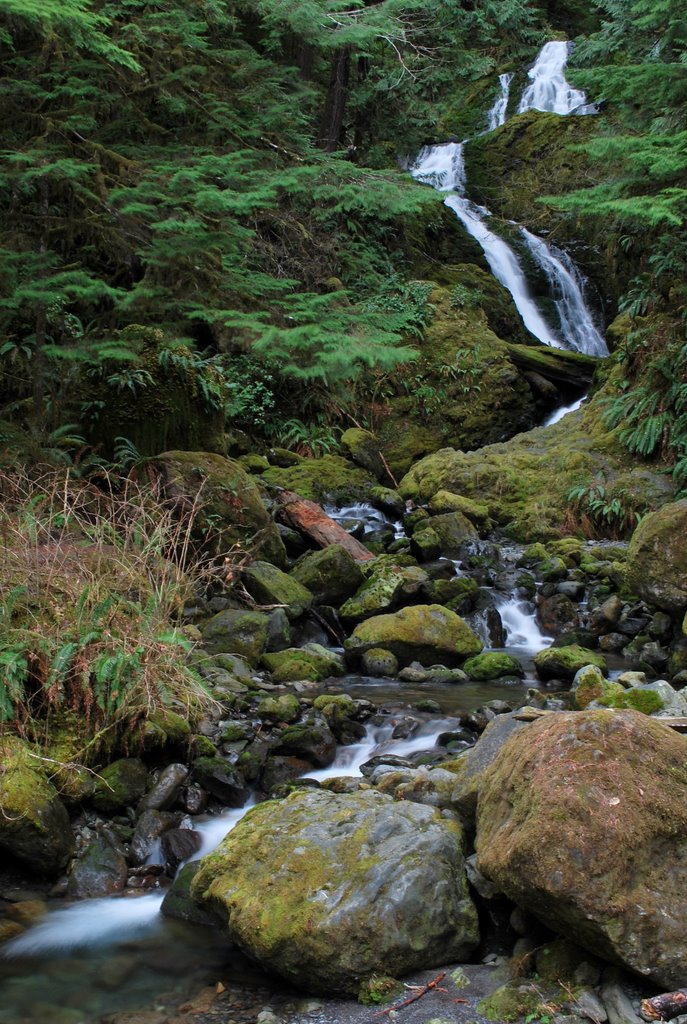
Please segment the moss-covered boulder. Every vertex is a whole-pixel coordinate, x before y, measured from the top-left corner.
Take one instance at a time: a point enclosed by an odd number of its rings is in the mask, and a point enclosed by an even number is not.
[[[216,454],[194,451],[168,451],[156,457],[152,464],[159,475],[165,497],[178,504],[181,511],[196,507],[193,529],[199,541],[216,554],[224,556],[235,547],[252,552],[280,567],[286,565],[286,552],[277,528],[265,507],[256,484],[239,463]]]
[[[550,715],[535,722],[507,742],[485,774],[479,793],[476,842],[478,869],[516,903],[585,948],[642,975],[660,987],[674,988],[681,984],[687,971],[687,942],[683,925],[687,907],[687,738],[633,711],[585,711]]]
[[[274,753],[292,756],[303,760],[317,767],[325,767],[332,762],[336,754],[336,740],[329,721],[334,722],[333,716],[330,718],[314,709],[301,721],[288,726],[281,731]],[[296,774],[303,774],[302,770]]]
[[[629,588],[650,604],[674,614],[682,614],[687,607],[687,545],[684,540],[687,533],[687,499],[668,504],[644,519],[634,532],[629,547],[626,568],[626,582]]]
[[[502,652],[485,652],[467,660],[463,666],[463,670],[474,680],[485,681],[505,676],[524,676],[525,670],[517,658]]]
[[[487,505],[463,495],[458,495],[446,490],[439,490],[429,501],[429,510],[434,516],[455,512],[459,512],[478,527],[483,528],[489,526],[489,511]]]
[[[417,541],[418,533],[421,532],[426,522],[426,528],[430,528],[438,537],[441,554],[449,557],[459,554],[465,543],[473,543],[479,539],[478,531],[468,518],[460,511],[454,511],[433,516],[430,520],[420,523],[413,535],[413,540]]]
[[[590,703],[601,700],[607,695],[614,692],[614,688],[619,687],[624,693],[624,688],[619,684],[613,684],[608,681],[599,667],[593,664],[586,664],[576,672],[572,682],[571,691],[574,697],[575,707],[579,710],[585,709]]]
[[[146,791],[148,779],[148,770],[139,758],[124,758],[107,765],[99,774],[91,801],[97,809],[105,813],[116,813],[130,807],[135,807]]]
[[[242,580],[247,591],[259,604],[272,605],[283,605],[289,619],[294,620],[303,615],[313,604],[313,595],[302,583],[269,562],[254,561],[242,571]]]
[[[306,553],[291,570],[290,575],[313,595],[317,604],[337,607],[357,590],[363,583],[365,578],[358,563],[346,549],[339,545],[333,544],[321,550]]]
[[[367,650],[374,648],[382,648],[394,654],[403,665],[416,660],[425,665],[437,664],[456,665],[472,655],[481,653],[482,643],[459,615],[439,605],[415,605],[391,614],[375,616],[359,624],[345,643],[345,649],[349,658],[356,663]]]
[[[268,696],[259,702],[257,712],[260,718],[273,722],[293,723],[300,717],[301,709],[299,699],[293,694],[283,694],[274,696]]]
[[[89,843],[72,866],[69,878],[67,892],[69,897],[78,899],[100,897],[122,892],[126,886],[128,875],[128,866],[124,855],[102,834]]]
[[[74,850],[74,840],[68,814],[56,791],[40,769],[41,762],[32,752],[28,744],[13,736],[3,736],[0,740],[0,810],[0,849],[37,874],[52,876],[63,870]]]
[[[378,440],[373,433],[362,428],[352,427],[345,431],[341,438],[341,442],[352,461],[369,472],[379,481],[385,481],[387,475],[380,452]]]
[[[262,480],[294,492],[307,499],[322,503],[327,500],[345,501],[364,498],[368,490],[377,483],[377,479],[370,473],[338,455],[327,455],[320,458],[302,459],[294,466],[283,468],[273,466],[262,474]]]
[[[263,804],[250,811],[213,854],[205,858],[191,888],[196,899],[217,914],[232,941],[268,969],[301,988],[314,992],[352,994],[373,973],[395,975],[465,958],[478,943],[477,915],[469,897],[463,869],[460,826],[428,806],[397,801],[373,791],[342,795],[321,791],[298,791],[283,801]]]
[[[605,671],[607,667],[605,658],[602,654],[589,650],[578,645],[570,645],[557,648],[553,647],[540,651],[535,655],[534,662],[536,672],[542,680],[558,678],[572,681],[578,671],[587,665],[593,665],[600,669]]]
[[[399,566],[382,561],[373,567],[371,574],[354,595],[349,598],[340,608],[340,616],[349,623],[357,622],[393,609],[406,602],[415,599],[428,581],[427,574],[417,566]]]
[[[339,655],[315,643],[309,643],[300,648],[289,648],[282,651],[264,655],[262,660],[264,665],[271,673],[274,682],[281,683],[302,680],[318,682],[332,676],[344,675],[345,668],[343,660]]]
[[[206,650],[213,654],[232,654],[240,656],[253,666],[258,663],[267,646],[269,626],[269,617],[263,613],[241,609],[225,609],[209,619],[202,629],[203,644]]]

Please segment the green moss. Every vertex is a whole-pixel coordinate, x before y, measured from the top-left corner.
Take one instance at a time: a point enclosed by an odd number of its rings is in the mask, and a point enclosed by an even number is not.
[[[532,1020],[532,1015],[544,1014],[548,1007],[543,1002],[541,991],[532,985],[507,985],[498,989],[477,1004],[477,1011],[489,1020],[499,1024],[513,1022],[526,1017]]]
[[[472,679],[484,681],[505,676],[524,676],[525,670],[517,658],[498,652],[487,652],[468,659],[462,668]]]
[[[539,652],[534,659],[534,664],[538,675],[545,680],[558,677],[566,679],[572,679],[578,671],[587,665],[593,665],[602,670],[606,670],[606,660],[600,653],[583,648],[577,645],[570,645],[565,647],[549,648]]]
[[[265,698],[258,704],[257,713],[261,718],[276,722],[285,722],[290,723],[296,721],[300,715],[300,703],[297,697],[291,694],[285,694],[278,696]]]
[[[316,644],[309,644],[301,648],[292,648],[262,656],[263,663],[271,673],[274,681],[279,683],[302,680],[318,682],[332,676],[343,675],[344,667],[341,657]]]
[[[261,480],[295,492],[305,498],[319,502],[327,500],[352,500],[358,498],[364,498],[368,490],[378,482],[373,476],[340,456],[329,455],[316,459],[304,459],[295,466],[286,468],[272,467],[264,472]]]
[[[358,1001],[362,1004],[368,1006],[378,1006],[394,1000],[402,993],[402,986],[397,979],[387,976],[374,974],[362,982],[358,994]]]

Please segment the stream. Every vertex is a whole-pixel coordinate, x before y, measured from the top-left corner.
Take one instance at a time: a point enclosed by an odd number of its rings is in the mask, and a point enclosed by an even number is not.
[[[220,980],[235,987],[243,1000],[246,1020],[254,1020],[261,1005],[261,994],[278,988],[236,951],[227,949],[213,931],[161,917],[161,892],[137,896],[89,900],[65,907],[62,901],[42,921],[5,946],[0,961],[0,1023],[49,1021],[53,1024],[85,1024],[106,1013],[152,1007],[172,1011],[202,987]],[[373,701],[382,710],[367,726],[363,740],[339,748],[334,764],[306,776],[319,782],[340,775],[359,776],[361,765],[377,754],[411,757],[434,748],[440,735],[458,729],[460,716],[491,700],[523,699],[528,688],[539,685],[532,670],[532,656],[551,642],[537,625],[534,606],[515,591],[495,591],[487,582],[483,587],[486,601],[496,608],[505,634],[505,646],[493,648],[488,625],[469,622],[487,641],[487,647],[518,656],[526,671],[524,681],[458,684],[436,682],[433,686],[353,675],[336,680],[332,690]],[[518,230],[523,246],[546,275],[559,322],[549,323],[533,298],[518,253],[487,224],[491,214],[466,198],[464,153],[468,140],[425,147],[411,168],[413,176],[447,194],[445,202],[482,249],[495,277],[507,288],[527,329],[540,343],[603,357],[608,351],[585,300],[583,280],[568,257],[522,227]],[[533,108],[568,115],[587,112],[585,95],[567,85],[564,74],[568,43],[555,42],[545,45],[529,74],[530,80],[517,106],[518,113]],[[203,837],[199,857],[213,849],[249,809],[249,805],[193,824]],[[420,722],[410,736],[394,738],[395,724],[406,706],[431,697],[441,708],[440,717],[412,713]],[[487,131],[496,131],[506,120],[513,74],[499,77],[499,94],[487,118]],[[358,505],[330,511],[339,519],[363,519],[370,529],[390,521],[371,507]],[[552,414],[547,425],[580,406],[581,400]],[[398,537],[403,533],[399,523],[390,522]]]

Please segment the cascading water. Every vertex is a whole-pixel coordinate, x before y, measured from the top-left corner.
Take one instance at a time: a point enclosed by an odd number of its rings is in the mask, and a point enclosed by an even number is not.
[[[487,133],[493,131],[505,123],[510,94],[510,86],[515,73],[510,72],[499,75],[500,93],[488,114],[487,123]]]
[[[562,406],[556,410],[543,422],[542,426],[550,426],[558,422],[570,413],[578,410],[581,406],[587,397],[587,395],[584,395],[573,403],[567,406]]]
[[[585,302],[581,282],[572,262],[563,254],[554,252],[542,239],[521,227],[523,241],[533,258],[546,274],[559,321],[559,330],[552,329],[540,311],[530,292],[522,266],[514,250],[484,223],[490,212],[464,197],[465,181],[464,142],[435,145],[423,148],[410,170],[415,179],[430,184],[440,192],[449,192],[444,204],[452,209],[469,234],[478,242],[495,277],[510,293],[526,328],[537,340],[551,347],[570,349],[594,356],[608,355],[608,351]],[[566,81],[563,72],[568,57],[568,43],[552,42],[544,46],[529,74],[532,81],[523,94],[518,111],[534,108],[566,115],[578,109],[584,113],[585,94],[572,88]],[[503,74],[499,76],[500,93],[488,116],[488,132],[505,123],[512,75]]]
[[[572,87],[566,80],[563,72],[567,63],[570,43],[563,41],[551,41],[544,46],[538,55],[535,63],[528,73],[531,83],[525,88],[518,107],[518,114],[533,109],[565,115],[573,113],[586,106],[586,97],[585,93]]]
[[[606,343],[594,324],[589,310],[583,298],[582,286],[577,269],[566,254],[545,243],[542,239],[521,227],[522,236],[535,261],[546,274],[550,289],[558,314],[563,335],[568,343],[577,350],[590,355],[602,357],[608,355]]]
[[[452,209],[468,232],[480,245],[495,277],[510,293],[526,328],[543,344],[559,348],[563,347],[562,342],[551,329],[543,318],[530,294],[524,272],[516,255],[506,242],[488,228],[484,222],[490,213],[457,193],[463,190],[464,178],[464,143],[449,143],[441,145],[423,148],[410,172],[414,178],[431,185],[441,192],[454,192],[445,199],[445,205]]]

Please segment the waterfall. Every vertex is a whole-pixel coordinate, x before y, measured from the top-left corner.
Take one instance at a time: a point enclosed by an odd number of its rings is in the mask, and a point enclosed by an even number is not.
[[[566,254],[545,243],[542,239],[525,229],[520,228],[522,236],[535,261],[546,274],[550,291],[557,310],[563,336],[567,345],[571,348],[587,354],[601,357],[609,354],[606,343],[594,324],[589,310],[584,301],[581,281],[577,269]]]
[[[499,75],[500,92],[488,115],[486,132],[491,132],[505,123],[506,115],[510,92],[510,87],[514,74],[512,72]]]
[[[572,261],[563,253],[548,246],[544,240],[523,228],[519,230],[524,244],[537,264],[545,273],[559,322],[555,330],[549,325],[532,297],[522,265],[513,249],[485,224],[490,212],[465,198],[465,172],[464,148],[467,141],[424,147],[409,170],[415,179],[431,185],[439,191],[451,193],[444,201],[479,245],[495,278],[508,290],[527,330],[543,344],[556,348],[565,348],[595,356],[606,356],[608,350],[585,302],[582,281]],[[531,83],[523,93],[518,112],[534,108],[564,115],[574,112],[587,113],[585,93],[572,88],[566,81],[563,72],[568,56],[569,43],[554,41],[544,45],[529,73]],[[499,75],[500,92],[488,115],[488,132],[505,123],[512,73]]]
[[[494,276],[510,293],[526,328],[543,344],[554,347],[563,347],[562,342],[554,333],[543,318],[530,294],[524,272],[516,255],[506,242],[488,228],[485,223],[488,212],[459,194],[464,188],[464,143],[449,143],[442,145],[423,148],[410,172],[414,178],[432,185],[438,190],[444,192],[453,192],[444,202],[451,208],[468,232],[480,245]]]
[[[542,48],[533,66],[528,73],[531,83],[525,88],[518,107],[518,114],[532,109],[564,115],[570,114],[586,104],[585,93],[572,87],[566,80],[563,72],[568,59],[569,43],[564,41],[550,41]]]

